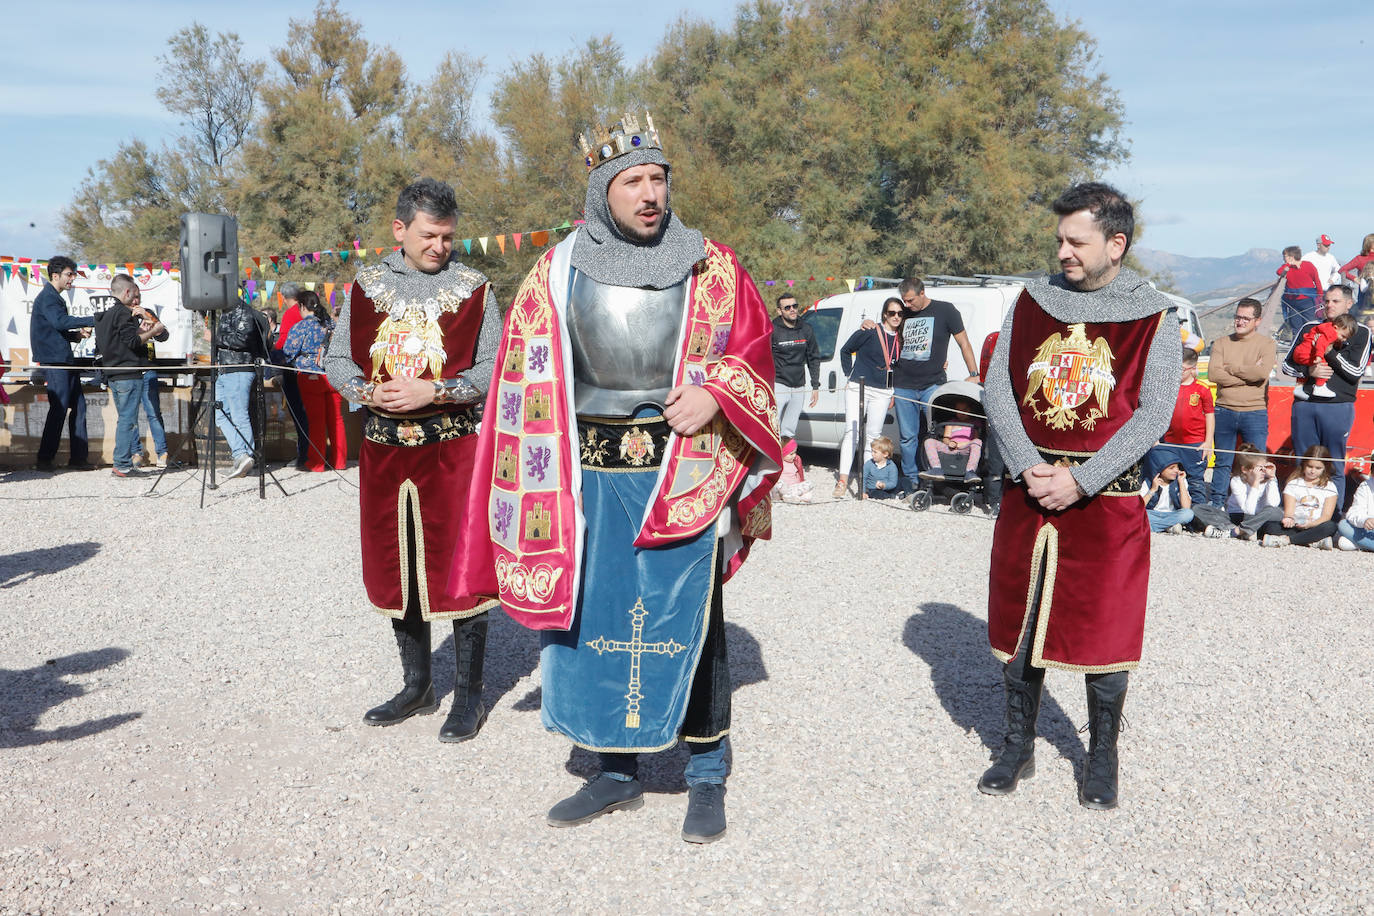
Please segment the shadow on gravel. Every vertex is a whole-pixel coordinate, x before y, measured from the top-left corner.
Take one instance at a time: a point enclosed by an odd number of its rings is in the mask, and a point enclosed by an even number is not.
[[[483,675],[483,702],[490,711],[522,679],[534,671],[539,657],[539,634],[517,624],[503,612],[494,609],[490,614]],[[431,660],[436,696],[441,699],[453,691],[456,669],[453,629],[447,622],[435,625],[444,627],[448,632]],[[515,708],[522,712],[520,703]]]
[[[45,711],[67,700],[83,696],[86,691],[81,685],[63,680],[68,677],[86,674],[109,667],[128,657],[130,653],[125,649],[112,647],[47,660],[43,665],[27,670],[0,669],[0,695],[3,699],[0,714],[4,721],[0,731],[0,748],[18,748],[58,741],[70,741],[104,732],[141,717],[141,713],[125,713],[49,730],[39,730],[34,727]]]
[[[975,730],[990,752],[1000,751],[1003,733],[1004,693],[1002,683],[1002,666],[988,649],[986,622],[954,605],[933,602],[920,605],[920,611],[907,619],[902,642],[929,665],[933,687],[943,707],[954,723],[966,732]],[[1077,772],[1087,756],[1074,725],[1051,694],[1051,678],[1047,678],[1039,715],[1037,732],[1057,749],[1060,756],[1073,762]],[[1081,681],[1075,674],[1070,682],[1081,686]]]
[[[661,752],[639,755],[639,778],[646,791],[669,794],[680,794],[686,791],[683,775],[690,753],[685,744],[680,741],[677,746]],[[730,622],[725,622],[725,633],[733,693],[741,687],[767,680],[768,676],[758,641],[743,627]],[[565,768],[571,774],[587,780],[600,771],[598,754],[576,747],[572,747]],[[538,708],[540,695],[538,689],[520,701],[522,705],[532,700],[534,709]],[[727,743],[726,761],[728,769],[732,764],[732,752]]]
[[[0,556],[0,588],[10,588],[43,575],[55,573],[79,565],[95,556],[102,546],[95,542],[79,542],[38,550],[24,551]]]

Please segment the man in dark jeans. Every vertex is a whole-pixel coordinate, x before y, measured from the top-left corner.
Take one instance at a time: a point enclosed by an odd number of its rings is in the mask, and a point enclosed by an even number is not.
[[[1294,358],[1294,352],[1307,331],[1316,325],[1316,321],[1310,321],[1298,329],[1292,346],[1282,365],[1283,373],[1298,379],[1292,407],[1291,428],[1294,453],[1301,456],[1313,445],[1324,445],[1332,456],[1331,477],[1338,491],[1336,512],[1339,516],[1344,509],[1346,477],[1344,462],[1347,442],[1355,417],[1355,399],[1371,353],[1371,333],[1362,324],[1348,340],[1338,342],[1327,350],[1322,361],[1310,366],[1299,365]],[[1353,305],[1352,289],[1344,285],[1333,285],[1324,292],[1325,317],[1329,319],[1349,312]],[[1324,379],[1333,396],[1324,400],[1310,400],[1313,384]]]
[[[31,359],[36,363],[62,366],[72,364],[72,343],[91,336],[94,319],[70,315],[62,294],[72,286],[76,276],[76,262],[64,256],[55,256],[47,263],[49,281],[34,300],[30,326]],[[95,467],[89,463],[85,400],[79,370],[46,367],[43,371],[48,397],[48,412],[37,456],[37,470],[53,472],[64,423],[68,426],[70,445],[70,468],[90,471]]]
[[[143,368],[148,364],[147,343],[150,339],[166,339],[168,332],[162,323],[141,308],[141,293],[135,281],[128,274],[118,274],[111,281],[110,292],[118,301],[100,315],[96,322],[96,340],[118,417],[115,442],[113,475],[122,478],[137,476],[132,462],[138,435],[138,413],[143,385]]]

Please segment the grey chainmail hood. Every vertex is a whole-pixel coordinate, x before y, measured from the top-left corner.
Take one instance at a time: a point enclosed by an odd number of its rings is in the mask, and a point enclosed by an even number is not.
[[[1068,284],[1061,273],[1027,282],[1026,289],[1045,311],[1057,320],[1067,323],[1082,322],[1117,322],[1134,320],[1175,308],[1174,304],[1133,271],[1123,267],[1107,285],[1097,290],[1081,291]]]
[[[674,286],[683,280],[695,264],[706,256],[703,236],[699,231],[686,229],[676,217],[671,208],[671,167],[660,150],[652,148],[632,151],[600,165],[590,173],[585,203],[585,224],[576,236],[571,257],[572,266],[595,281],[610,285],[661,290]],[[612,219],[607,199],[608,186],[617,174],[631,167],[650,163],[662,165],[668,172],[669,185],[662,232],[653,243],[636,244],[623,235]]]

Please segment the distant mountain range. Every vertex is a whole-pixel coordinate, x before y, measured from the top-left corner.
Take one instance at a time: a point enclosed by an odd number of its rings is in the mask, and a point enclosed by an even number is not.
[[[1280,252],[1272,249],[1253,248],[1241,255],[1222,258],[1199,258],[1146,248],[1133,248],[1132,252],[1142,265],[1189,299],[1199,303],[1213,299],[1225,299],[1244,294],[1274,282],[1276,269],[1282,260]]]

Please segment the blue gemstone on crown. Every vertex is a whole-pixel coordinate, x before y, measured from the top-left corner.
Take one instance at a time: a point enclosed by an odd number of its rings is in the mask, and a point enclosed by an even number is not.
[[[631,140],[631,146],[637,147],[642,143],[640,135],[634,135]]]

